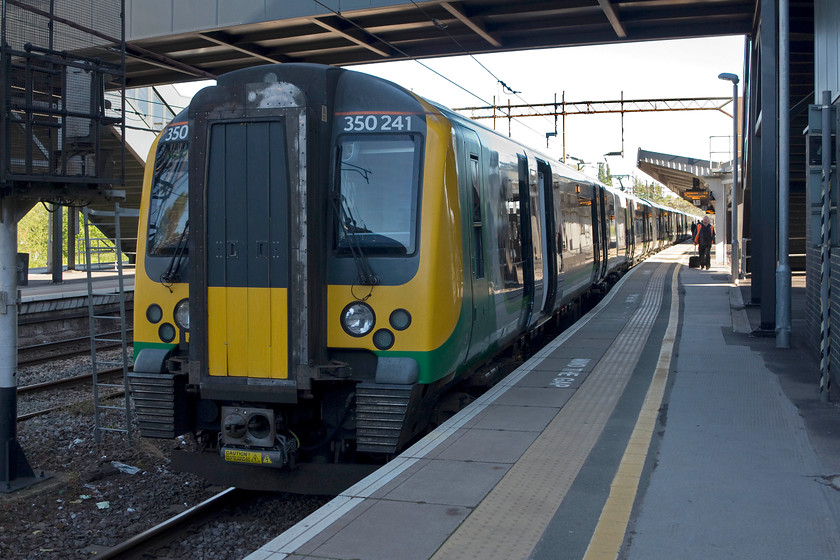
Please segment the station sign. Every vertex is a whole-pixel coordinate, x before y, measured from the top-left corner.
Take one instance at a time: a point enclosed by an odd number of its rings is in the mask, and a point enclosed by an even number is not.
[[[708,199],[710,194],[709,191],[703,190],[687,190],[683,192],[683,197],[687,199],[693,200],[697,200]]]

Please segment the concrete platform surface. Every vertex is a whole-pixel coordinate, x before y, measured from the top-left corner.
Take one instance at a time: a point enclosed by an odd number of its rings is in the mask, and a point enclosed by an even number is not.
[[[251,555],[248,560],[358,559],[362,560],[491,559],[577,560],[726,559],[840,560],[840,408],[836,382],[830,403],[819,402],[817,362],[803,340],[804,295],[800,280],[794,279],[792,349],[776,349],[774,339],[753,335],[757,311],[743,304],[750,288],[731,285],[724,267],[703,271],[687,268],[690,245],[682,245],[660,252],[625,276],[598,308],[470,406],[387,465]]]

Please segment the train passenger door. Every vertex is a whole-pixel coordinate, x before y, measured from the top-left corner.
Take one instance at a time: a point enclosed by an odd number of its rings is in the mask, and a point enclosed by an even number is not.
[[[544,248],[545,248],[545,217],[546,213],[545,192],[543,186],[539,181],[538,166],[533,164],[533,159],[528,164],[528,193],[530,218],[529,222],[531,251],[534,292],[529,325],[535,325],[541,318],[544,307],[547,276]]]
[[[631,264],[635,262],[636,255],[638,254],[638,250],[636,242],[635,221],[635,216],[636,202],[632,199],[628,199],[627,203],[628,237],[628,254]]]
[[[600,230],[597,232],[602,241],[601,250],[602,255],[601,268],[598,276],[598,280],[603,280],[606,276],[606,271],[608,267],[610,250],[609,227],[610,216],[608,214],[605,200],[607,195],[606,191],[601,186],[596,186],[596,190],[598,199],[598,210]]]
[[[517,154],[518,185],[520,204],[520,219],[522,242],[524,289],[523,290],[523,302],[524,302],[522,319],[524,319],[523,327],[529,324],[531,315],[534,308],[535,294],[535,273],[533,231],[532,226],[532,216],[534,215],[528,169],[528,161],[525,154]]]
[[[618,223],[616,208],[616,199],[615,194],[611,191],[604,189],[606,229],[608,253],[608,266],[607,270],[611,271],[617,260],[619,252]]]
[[[621,212],[624,217],[624,257],[629,262],[633,262],[633,234],[632,230],[633,226],[633,212],[630,206],[630,201],[628,198],[621,196]]]
[[[603,238],[601,234],[600,202],[601,198],[600,188],[596,185],[592,185],[591,211],[592,231],[592,241],[594,256],[594,261],[591,282],[596,284],[601,276],[601,270],[604,265],[603,250]]]
[[[537,167],[538,187],[542,202],[543,210],[542,215],[544,221],[542,231],[542,236],[544,276],[544,290],[542,310],[547,314],[552,313],[557,291],[557,278],[560,261],[560,254],[557,243],[555,216],[554,210],[555,206],[553,196],[553,180],[550,166],[544,161],[537,159]]]
[[[482,148],[478,137],[474,131],[464,129],[463,134],[464,149],[462,157],[466,166],[466,195],[468,219],[465,239],[468,235],[469,243],[472,314],[472,323],[469,356],[486,351],[489,345],[490,336],[496,328],[491,320],[490,301],[490,292],[486,269],[485,214],[484,193],[486,188],[482,180],[485,163],[482,159]]]

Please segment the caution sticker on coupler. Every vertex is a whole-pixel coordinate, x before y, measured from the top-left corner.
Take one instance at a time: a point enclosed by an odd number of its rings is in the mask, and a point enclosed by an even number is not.
[[[263,454],[259,452],[229,449],[224,449],[224,460],[227,462],[247,463],[254,464],[263,464]],[[267,463],[271,462],[269,458],[265,457]]]
[[[227,447],[221,448],[221,455],[224,461],[227,462],[256,465],[260,465],[266,467],[282,468],[285,464],[285,460],[281,452],[273,450],[254,451]]]

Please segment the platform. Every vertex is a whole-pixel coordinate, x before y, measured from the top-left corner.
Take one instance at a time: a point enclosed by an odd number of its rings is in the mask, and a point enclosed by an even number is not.
[[[626,275],[589,314],[491,390],[403,454],[249,556],[250,560],[357,559],[362,560],[489,559],[675,559],[840,559],[840,408],[819,402],[817,395],[818,368],[797,337],[803,329],[795,319],[791,350],[776,349],[774,339],[751,336],[750,315],[739,288],[729,284],[727,270],[700,271],[687,268],[689,244],[664,250]],[[793,305],[794,318],[805,307]]]
[[[28,277],[28,285],[19,287],[20,297],[19,316],[41,313],[49,313],[78,308],[87,308],[88,287],[86,271],[67,270],[63,271],[63,282],[59,284],[52,283],[52,274],[30,270]],[[96,305],[105,305],[118,301],[119,283],[116,270],[109,269],[93,271],[92,276]],[[125,268],[123,281],[127,299],[133,299],[134,277],[134,268]]]

